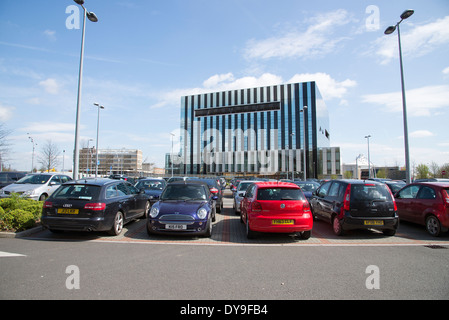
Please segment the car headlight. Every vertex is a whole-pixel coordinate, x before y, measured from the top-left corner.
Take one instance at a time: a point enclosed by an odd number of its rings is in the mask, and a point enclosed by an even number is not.
[[[197,211],[197,215],[199,219],[205,219],[207,215],[207,210],[205,208],[201,208]]]
[[[29,190],[22,193],[24,194],[22,195],[26,196],[30,196],[34,194],[34,190]]]
[[[159,213],[159,208],[158,208],[154,206],[153,206],[150,211],[150,217],[153,218],[157,217]]]

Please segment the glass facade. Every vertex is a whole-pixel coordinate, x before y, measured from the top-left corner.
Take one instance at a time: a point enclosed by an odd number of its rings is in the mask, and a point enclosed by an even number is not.
[[[302,177],[304,170],[304,150],[306,155],[307,178],[317,177],[323,173],[321,150],[330,148],[330,140],[329,119],[327,109],[315,82],[298,83],[225,91],[181,97],[181,145],[180,156],[176,158],[182,174],[209,174],[232,175],[248,174],[273,175],[293,172],[296,177]],[[329,157],[339,162],[339,158]]]

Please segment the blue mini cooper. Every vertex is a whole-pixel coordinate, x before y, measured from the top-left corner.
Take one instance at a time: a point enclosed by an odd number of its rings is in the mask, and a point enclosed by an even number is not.
[[[215,212],[217,196],[209,191],[209,187],[206,183],[199,181],[187,181],[178,181],[168,184],[161,195],[159,201],[154,204],[151,209],[147,219],[147,231],[149,235],[154,234],[182,234],[201,235],[206,237],[210,237],[212,233],[212,224],[215,220]]]

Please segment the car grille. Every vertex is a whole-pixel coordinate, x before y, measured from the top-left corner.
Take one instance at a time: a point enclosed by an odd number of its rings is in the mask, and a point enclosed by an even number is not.
[[[164,215],[159,218],[159,220],[172,221],[187,221],[192,220],[190,221],[196,220],[191,215],[177,214],[170,214],[168,215]]]

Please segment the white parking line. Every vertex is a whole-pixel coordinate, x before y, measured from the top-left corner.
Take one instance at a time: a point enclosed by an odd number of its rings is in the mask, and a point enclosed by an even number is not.
[[[12,253],[4,252],[0,251],[0,258],[3,257],[19,257],[23,256],[23,257],[27,255],[18,254],[16,253]]]

